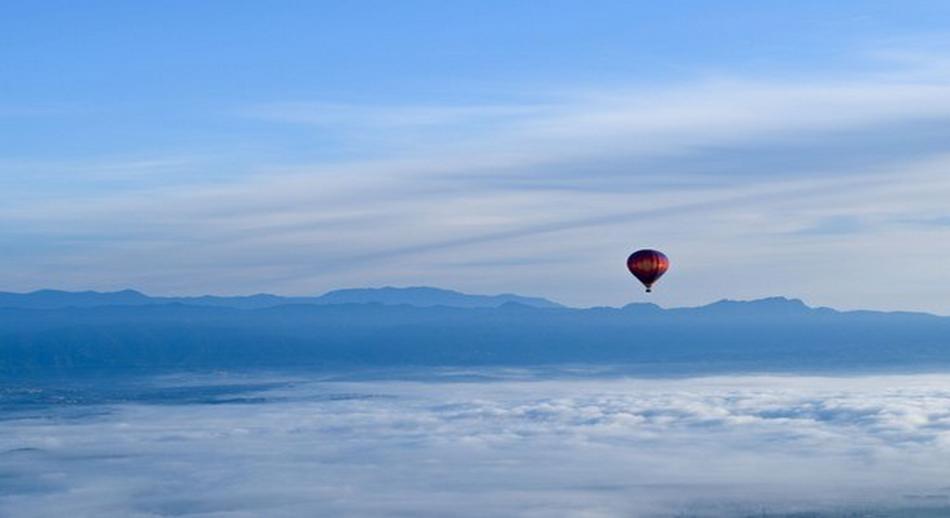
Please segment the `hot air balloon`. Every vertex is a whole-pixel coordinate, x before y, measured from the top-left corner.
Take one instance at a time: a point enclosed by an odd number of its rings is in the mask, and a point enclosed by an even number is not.
[[[669,269],[669,261],[665,254],[658,251],[650,249],[641,249],[631,254],[627,260],[627,267],[632,274],[646,287],[646,292],[651,292],[652,285]]]

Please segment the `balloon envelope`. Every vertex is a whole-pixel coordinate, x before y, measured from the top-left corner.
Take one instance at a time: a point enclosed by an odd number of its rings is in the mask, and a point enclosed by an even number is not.
[[[629,270],[639,281],[645,285],[647,292],[651,292],[652,285],[669,269],[669,259],[662,253],[658,251],[649,249],[643,249],[635,252],[630,255],[627,260],[627,266]]]

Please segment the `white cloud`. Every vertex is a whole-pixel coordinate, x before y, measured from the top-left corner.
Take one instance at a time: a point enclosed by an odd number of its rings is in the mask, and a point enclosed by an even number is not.
[[[225,516],[374,515],[533,516],[733,516],[742,513],[881,510],[950,504],[947,480],[950,463],[950,378],[944,375],[851,377],[727,377],[684,379],[579,379],[478,382],[304,382],[251,395],[267,401],[250,404],[116,404],[66,408],[24,418],[11,414],[0,431],[4,475],[0,511],[23,516],[145,516],[164,515]],[[166,383],[200,389],[201,385],[186,377]]]

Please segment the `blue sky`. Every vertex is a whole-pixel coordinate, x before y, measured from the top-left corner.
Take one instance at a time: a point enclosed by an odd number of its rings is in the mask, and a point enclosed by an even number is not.
[[[619,304],[646,298],[622,266],[627,252],[645,245],[668,251],[674,266],[650,299],[666,305],[697,304],[726,297],[795,296],[818,305],[950,312],[946,258],[950,253],[950,62],[946,35],[950,6],[944,2],[735,2],[160,2],[26,2],[4,5],[0,19],[0,274],[2,290],[138,288],[154,294],[253,293],[311,294],[339,287],[426,284],[479,292],[517,291],[578,305]]]

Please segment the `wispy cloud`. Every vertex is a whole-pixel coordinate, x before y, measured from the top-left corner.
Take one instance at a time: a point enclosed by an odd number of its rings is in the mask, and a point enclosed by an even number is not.
[[[317,102],[285,102],[262,103],[245,108],[239,113],[248,117],[271,121],[341,128],[394,128],[399,129],[430,126],[455,126],[486,121],[516,120],[546,112],[544,105],[465,105],[459,106],[445,105],[393,106],[382,105],[374,106]]]
[[[240,175],[228,175],[229,163],[205,162],[203,169],[220,169],[209,182],[207,174],[110,191],[74,192],[68,197],[42,197],[39,184],[29,198],[10,199],[0,210],[7,240],[25,250],[5,266],[7,279],[34,279],[9,288],[36,289],[40,282],[65,287],[139,287],[156,293],[184,291],[311,293],[345,285],[436,284],[479,291],[514,290],[545,295],[576,304],[624,303],[630,293],[616,264],[631,245],[661,246],[677,257],[676,272],[663,282],[704,287],[670,296],[673,303],[692,304],[715,298],[789,294],[824,304],[852,307],[860,302],[847,295],[874,281],[876,266],[853,261],[854,255],[883,253],[892,246],[925,247],[931,256],[944,256],[940,226],[906,225],[907,221],[941,217],[948,193],[946,142],[940,133],[950,115],[948,79],[933,72],[909,76],[904,66],[886,73],[780,82],[752,78],[710,79],[661,87],[543,93],[538,101],[488,105],[362,106],[314,102],[255,104],[240,111],[239,117],[290,125],[302,135],[314,128],[353,144],[347,159],[244,165]],[[947,273],[921,256],[905,283],[862,297],[861,304],[947,312],[943,298],[923,290],[907,296],[908,285],[931,285]],[[819,254],[827,264],[850,260],[849,275],[808,269]],[[718,263],[746,273],[744,279],[717,277]],[[539,255],[535,270],[525,262],[525,249]],[[61,244],[55,253],[31,243]],[[167,164],[145,163],[160,176]],[[840,233],[843,222],[862,222]]]

